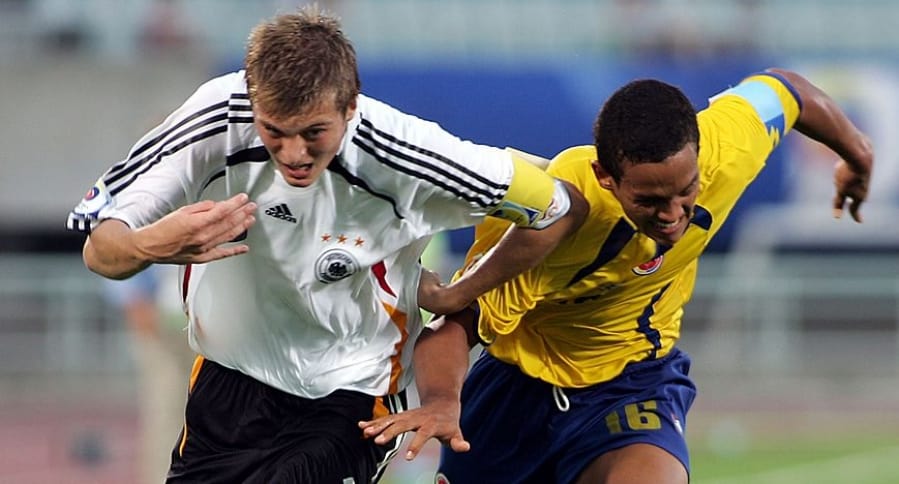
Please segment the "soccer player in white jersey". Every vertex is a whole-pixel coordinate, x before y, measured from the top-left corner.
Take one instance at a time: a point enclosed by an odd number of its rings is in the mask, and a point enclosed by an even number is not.
[[[484,290],[535,264],[582,221],[588,208],[580,194],[506,150],[464,142],[440,128],[361,94],[354,50],[335,20],[312,7],[259,24],[250,35],[244,69],[206,82],[164,122],[137,142],[126,159],[110,167],[69,216],[68,228],[88,232],[83,254],[86,267],[105,277],[121,280],[159,263],[181,264],[189,343],[198,354],[191,376],[184,428],[173,452],[168,482],[355,483],[376,482],[400,444],[400,438],[380,445],[364,438],[356,423],[406,409],[404,390],[411,380],[412,346],[422,327],[419,306],[438,312],[463,308]],[[488,215],[507,218],[526,228],[532,242],[501,262],[487,258],[479,268],[484,276],[419,292],[420,256],[432,233],[477,224]]]

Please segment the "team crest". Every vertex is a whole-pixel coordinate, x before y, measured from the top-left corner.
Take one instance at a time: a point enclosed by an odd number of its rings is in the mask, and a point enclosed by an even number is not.
[[[639,276],[643,276],[651,274],[655,272],[659,269],[663,262],[664,255],[660,255],[649,261],[641,264],[637,266],[632,269],[633,273]]]
[[[438,472],[435,477],[435,484],[450,484],[450,482],[446,476],[442,473]]]
[[[83,199],[74,210],[76,214],[88,216],[92,217],[96,217],[102,209],[112,203],[112,198],[109,194],[101,178],[85,195]]]
[[[358,271],[360,265],[353,255],[349,252],[340,248],[334,248],[328,250],[321,254],[315,264],[316,276],[319,281],[326,284],[335,282],[345,278],[353,274]]]

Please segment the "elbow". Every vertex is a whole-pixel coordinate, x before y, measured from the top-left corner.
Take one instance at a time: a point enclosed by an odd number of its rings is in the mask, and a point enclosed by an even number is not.
[[[82,258],[86,268],[92,272],[104,278],[115,280],[124,280],[132,276],[136,272],[125,272],[115,270],[115,266],[111,264],[105,263],[95,246],[91,242],[90,235],[85,242],[82,251]]]

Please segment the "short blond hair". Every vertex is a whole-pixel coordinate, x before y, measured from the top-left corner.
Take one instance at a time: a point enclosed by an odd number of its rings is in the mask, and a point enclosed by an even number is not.
[[[246,76],[250,101],[268,114],[277,117],[291,117],[334,96],[338,110],[345,112],[360,92],[360,85],[355,50],[342,31],[339,20],[323,11],[314,4],[300,9],[297,13],[279,15],[256,26],[250,34],[245,59]]]

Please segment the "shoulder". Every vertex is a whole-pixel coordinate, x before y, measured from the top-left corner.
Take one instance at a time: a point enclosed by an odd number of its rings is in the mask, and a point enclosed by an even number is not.
[[[581,145],[568,148],[562,151],[555,156],[547,169],[547,173],[554,177],[567,181],[571,183],[583,191],[588,182],[595,178],[592,168],[592,164],[596,159],[596,149],[591,145]]]
[[[729,118],[742,124],[761,122],[769,133],[776,136],[775,144],[790,130],[797,120],[802,107],[802,101],[797,91],[787,79],[775,72],[765,71],[745,77],[740,83],[721,92],[709,99],[709,107],[700,113],[700,123],[703,118],[713,117],[719,119]]]
[[[382,132],[395,132],[408,136],[420,131],[428,131],[438,128],[437,124],[420,118],[414,115],[405,112],[385,102],[360,94],[357,98],[357,117],[359,121],[357,129],[366,131],[375,130]]]
[[[199,86],[194,95],[193,98],[199,101],[204,101],[212,103],[222,101],[226,101],[233,98],[242,99],[248,99],[247,92],[246,83],[243,71],[238,71],[225,74],[208,80]]]

